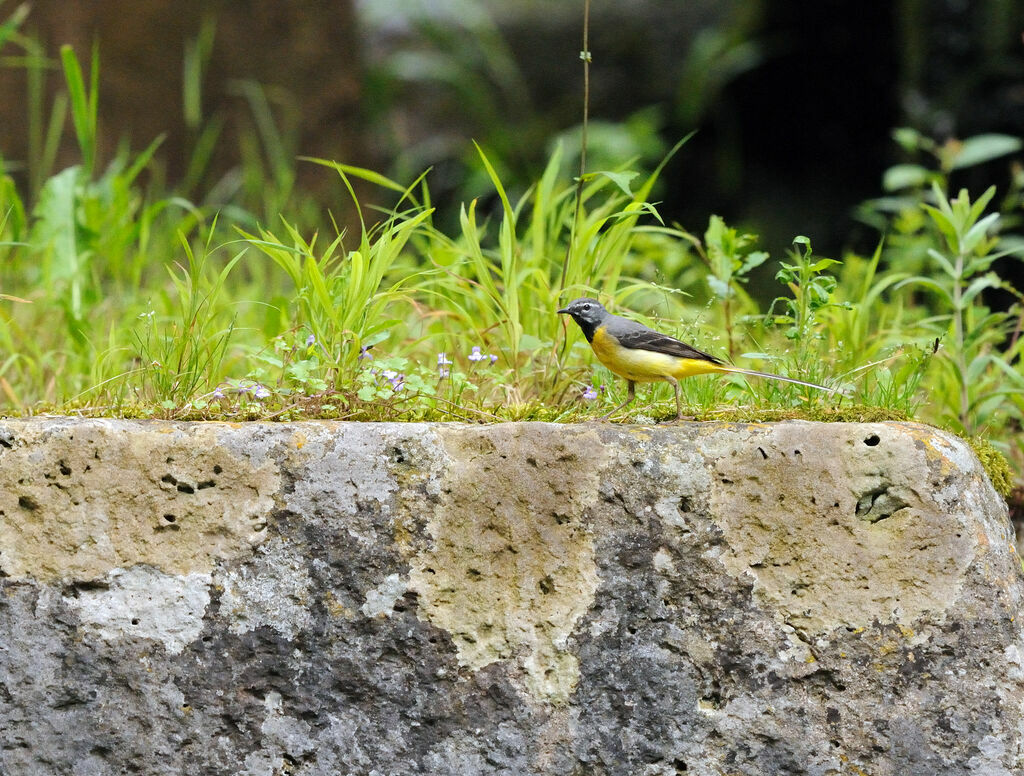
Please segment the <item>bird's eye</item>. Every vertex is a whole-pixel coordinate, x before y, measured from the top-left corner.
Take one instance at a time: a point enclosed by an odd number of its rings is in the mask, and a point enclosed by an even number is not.
[[[591,305],[588,303],[583,305],[582,304],[581,310],[585,312],[589,311],[591,309]]]

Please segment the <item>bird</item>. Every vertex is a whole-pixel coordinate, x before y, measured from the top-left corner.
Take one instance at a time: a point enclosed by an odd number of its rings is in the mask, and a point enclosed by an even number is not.
[[[564,308],[557,310],[557,314],[568,314],[579,326],[600,362],[616,375],[627,380],[627,399],[601,419],[606,419],[634,401],[636,383],[664,380],[670,383],[674,389],[677,412],[676,419],[682,420],[679,380],[690,376],[713,373],[732,373],[784,381],[836,394],[836,389],[784,376],[736,367],[670,336],[654,330],[635,321],[611,314],[597,299],[585,297],[574,300]]]

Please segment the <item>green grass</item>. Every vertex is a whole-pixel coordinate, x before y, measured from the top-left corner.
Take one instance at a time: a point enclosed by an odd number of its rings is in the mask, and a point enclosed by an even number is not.
[[[712,216],[700,235],[664,221],[651,198],[661,170],[640,174],[629,165],[585,175],[579,193],[558,145],[541,174],[526,186],[503,181],[501,161],[476,148],[483,184],[452,218],[433,207],[428,173],[406,185],[369,170],[328,160],[292,160],[254,89],[247,96],[264,118],[249,146],[266,148],[265,161],[248,161],[236,199],[193,200],[147,176],[160,141],[135,154],[123,148],[104,168],[95,153],[98,60],[94,54],[87,76],[67,49],[61,54],[71,121],[47,132],[73,131],[83,154],[79,165],[51,171],[42,157],[26,167],[46,171],[26,195],[0,167],[0,412],[25,415],[45,412],[182,419],[520,420],[579,421],[597,417],[623,401],[626,385],[596,363],[578,329],[555,311],[577,296],[595,295],[614,309],[748,367],[842,387],[845,395],[835,397],[772,381],[708,376],[683,381],[684,411],[696,419],[741,421],[922,419],[970,436],[984,436],[1021,471],[1024,398],[1020,305],[992,311],[983,292],[998,288],[1021,297],[995,270],[997,257],[1020,256],[1021,239],[1012,237],[1021,200],[1019,179],[1002,198],[948,193],[948,174],[959,162],[948,155],[887,176],[888,196],[864,205],[862,215],[885,235],[870,256],[821,257],[801,235],[780,262],[758,248],[757,239]],[[349,193],[338,227],[327,208],[293,189],[297,164],[316,165]],[[674,415],[672,391],[664,385],[640,386],[637,400],[615,420],[663,420]],[[761,305],[747,287],[749,272],[760,265],[776,267],[775,301]],[[964,143],[971,164],[996,158],[1021,146],[1005,139]],[[354,194],[353,180],[376,187],[383,209],[364,206]]]

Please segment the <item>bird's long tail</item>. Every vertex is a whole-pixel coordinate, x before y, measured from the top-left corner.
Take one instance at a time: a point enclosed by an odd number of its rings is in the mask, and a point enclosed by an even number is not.
[[[843,394],[841,390],[824,386],[817,384],[775,374],[746,369],[725,364],[722,364],[717,366],[720,371],[776,380],[804,386],[827,392],[830,394]]]

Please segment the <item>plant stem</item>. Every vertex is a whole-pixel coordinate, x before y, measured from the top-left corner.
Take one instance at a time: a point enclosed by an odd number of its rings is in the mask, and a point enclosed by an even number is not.
[[[955,276],[952,290],[954,313],[954,335],[957,351],[957,366],[959,373],[960,411],[959,418],[965,434],[970,435],[974,433],[969,423],[969,396],[968,371],[965,341],[962,298],[963,290],[962,283],[964,267],[964,253],[958,253],[955,266]]]
[[[590,0],[584,0],[583,42],[580,57],[583,62],[584,70],[584,79],[583,112],[581,130],[581,140],[579,172],[576,184],[575,201],[573,217],[565,258],[563,262],[559,286],[559,291],[564,290],[566,284],[568,267],[571,258],[580,211],[586,166],[586,158],[588,138],[587,134],[588,130],[590,90],[590,65],[592,57],[589,48],[589,28]]]

